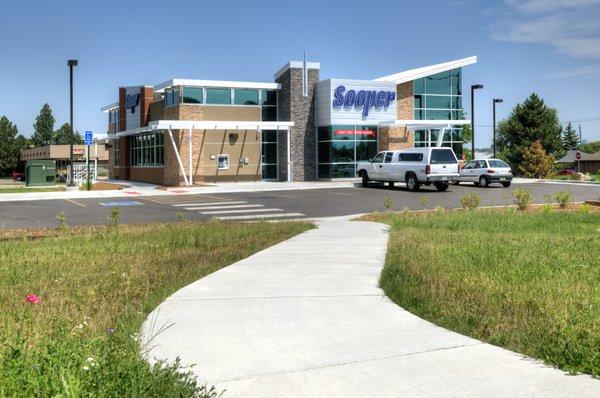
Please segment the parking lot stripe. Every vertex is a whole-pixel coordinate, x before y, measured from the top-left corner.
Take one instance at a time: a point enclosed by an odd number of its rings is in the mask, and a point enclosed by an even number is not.
[[[180,203],[172,204],[172,206],[176,207],[197,206],[215,205],[232,204],[244,204],[248,202],[242,201],[230,201],[228,202],[208,202],[200,203],[202,202],[192,203]]]
[[[227,210],[205,211],[198,212],[205,215],[214,214],[245,213],[249,213],[268,212],[278,212],[283,211],[282,209],[274,208],[262,208],[256,209],[252,208],[254,209],[247,209]]]
[[[67,201],[81,207],[85,207],[87,206],[83,204],[71,199],[64,199]]]
[[[213,206],[191,207],[186,207],[185,210],[215,210],[221,209],[242,208],[247,208],[264,207],[264,205],[260,204],[239,204],[241,205],[220,206]]]
[[[277,213],[273,214],[260,214],[250,215],[232,216],[214,217],[220,220],[226,221],[227,220],[231,221],[238,220],[253,220],[271,218],[296,218],[305,217],[305,214],[299,213]]]
[[[327,193],[333,194],[347,196],[354,196],[356,195],[348,193],[336,192],[329,192]]]

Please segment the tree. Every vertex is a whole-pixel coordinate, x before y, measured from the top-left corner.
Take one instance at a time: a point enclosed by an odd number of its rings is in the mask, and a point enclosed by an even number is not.
[[[55,133],[53,139],[53,144],[69,144],[72,142],[73,144],[80,145],[84,143],[82,136],[77,132],[73,133],[71,127],[68,123],[64,123]]]
[[[533,93],[521,104],[517,104],[508,118],[500,122],[497,131],[497,150],[515,171],[524,158],[524,153],[535,141],[539,141],[543,148],[547,153],[559,155],[562,150],[562,142],[561,138],[562,128],[555,109],[547,107],[544,102],[537,94]]]
[[[18,128],[9,119],[4,116],[0,117],[0,175],[4,176],[10,173],[18,164],[20,157],[20,151],[27,147],[28,143],[27,139],[21,135],[18,135]]]
[[[46,103],[45,103],[35,121],[34,126],[34,132],[31,138],[32,145],[39,146],[49,145],[53,143],[54,135],[54,129],[55,119],[52,113],[50,106]]]
[[[592,141],[581,145],[581,149],[583,152],[590,153],[595,153],[600,151],[600,141]]]
[[[562,136],[563,148],[566,150],[579,149],[579,138],[577,133],[572,126],[571,122],[569,122],[564,131]]]
[[[523,152],[523,160],[519,167],[520,171],[527,177],[544,178],[550,174],[553,168],[554,162],[553,157],[548,155],[543,147],[541,142],[537,140],[528,148]]]

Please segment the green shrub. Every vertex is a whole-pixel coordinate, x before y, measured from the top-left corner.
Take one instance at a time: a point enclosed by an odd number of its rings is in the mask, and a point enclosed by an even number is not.
[[[477,194],[472,192],[470,192],[463,195],[460,200],[461,202],[462,207],[465,209],[473,210],[480,206],[482,200],[480,195]]]
[[[514,200],[519,210],[527,210],[533,202],[533,195],[532,191],[528,189],[516,188],[513,192]]]
[[[111,223],[113,226],[117,226],[119,224],[120,218],[120,208],[116,207],[110,210],[110,217]]]
[[[56,215],[55,217],[58,222],[58,227],[61,231],[62,230],[66,228],[66,219],[65,212],[63,211],[59,211]]]
[[[393,201],[391,197],[392,196],[386,195],[384,199],[384,204],[385,210],[389,212],[392,209],[393,205]]]
[[[427,208],[427,207],[429,203],[429,198],[426,196],[421,196],[420,199],[420,203],[424,209]]]
[[[555,193],[554,197],[559,204],[560,208],[563,209],[567,208],[573,201],[573,195],[571,192],[565,191],[560,191]]]

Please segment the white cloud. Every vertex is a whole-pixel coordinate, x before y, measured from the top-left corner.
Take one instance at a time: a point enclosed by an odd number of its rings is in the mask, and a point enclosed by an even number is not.
[[[548,75],[546,78],[553,79],[573,78],[577,77],[596,76],[600,76],[600,65],[587,65],[579,67],[565,70]]]
[[[492,37],[500,41],[536,44],[552,46],[558,53],[572,57],[590,59],[600,59],[600,0],[528,0],[524,1],[512,0],[505,0],[502,19],[492,28]]]

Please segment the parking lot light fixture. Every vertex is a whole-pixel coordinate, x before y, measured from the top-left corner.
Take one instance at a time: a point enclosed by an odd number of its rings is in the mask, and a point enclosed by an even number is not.
[[[504,99],[494,98],[493,101],[493,140],[492,144],[493,148],[493,157],[496,158],[496,104],[498,103],[502,103]]]
[[[475,110],[474,103],[474,91],[477,89],[483,89],[484,86],[481,84],[477,84],[475,85],[471,85],[471,121],[472,143],[472,158],[475,159],[475,121],[474,114]]]
[[[70,120],[71,136],[69,141],[70,147],[70,180],[69,185],[74,186],[75,184],[73,179],[74,175],[73,166],[74,159],[73,154],[73,141],[74,137],[73,118],[73,67],[78,65],[78,60],[73,59],[69,59],[68,62],[69,71],[70,97]]]

